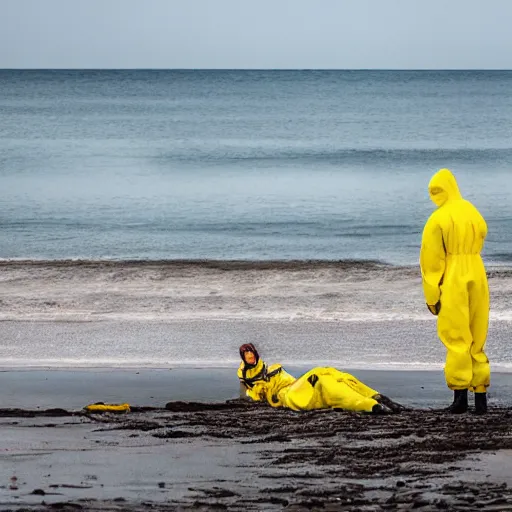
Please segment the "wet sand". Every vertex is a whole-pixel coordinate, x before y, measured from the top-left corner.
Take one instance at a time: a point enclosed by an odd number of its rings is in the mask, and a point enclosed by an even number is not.
[[[237,365],[226,368],[121,369],[108,368],[33,370],[12,369],[0,371],[0,409],[17,408],[32,410],[60,408],[77,411],[87,404],[99,401],[118,403],[126,402],[139,407],[147,406],[160,407],[170,401],[219,402],[238,398],[239,386],[236,374]],[[348,370],[344,367],[339,368],[351,372],[374,389],[408,406],[422,408],[442,408],[451,397],[451,393],[446,387],[442,370],[428,371]],[[489,391],[490,401],[494,406],[505,407],[512,406],[510,391],[512,387],[512,373],[493,372],[491,387]],[[285,370],[297,377],[311,369],[311,365],[286,365]]]
[[[2,454],[0,509],[49,510],[141,510],[149,507],[153,510],[280,510],[284,508],[292,510],[488,510],[503,511],[512,509],[512,466],[508,450],[512,449],[510,430],[512,410],[496,408],[486,418],[469,415],[455,417],[432,411],[405,412],[399,415],[376,417],[336,411],[319,411],[299,414],[236,401],[225,404],[170,403],[167,410],[135,411],[125,415],[70,415],[58,410],[31,414],[21,411],[1,411],[3,438],[14,447]],[[9,478],[16,476],[15,486]]]
[[[236,386],[231,383],[226,369],[214,369],[212,377],[216,390],[207,401],[189,401],[208,387],[207,370],[154,371],[2,372],[2,390],[7,385],[18,394],[18,408],[5,407],[0,410],[0,510],[241,510],[411,510],[512,510],[512,423],[512,409],[508,396],[511,374],[494,375],[492,408],[487,416],[463,415],[453,417],[439,410],[450,398],[439,372],[357,372],[360,377],[413,409],[397,415],[375,416],[337,411],[294,412],[236,399],[219,399],[222,394],[236,395]],[[132,396],[133,410],[127,414],[85,414],[76,403],[86,398],[102,400],[102,387],[113,398]],[[72,397],[73,389],[66,386],[73,381],[82,383],[82,394]],[[161,393],[145,404],[144,397],[159,388]],[[156,405],[165,395],[165,386],[171,401]],[[47,395],[53,391],[53,408]]]

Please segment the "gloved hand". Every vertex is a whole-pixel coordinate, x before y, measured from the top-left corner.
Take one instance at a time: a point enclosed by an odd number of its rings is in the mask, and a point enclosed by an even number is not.
[[[435,305],[431,305],[427,304],[427,307],[432,314],[436,316],[438,315],[441,309],[441,304],[440,299]]]

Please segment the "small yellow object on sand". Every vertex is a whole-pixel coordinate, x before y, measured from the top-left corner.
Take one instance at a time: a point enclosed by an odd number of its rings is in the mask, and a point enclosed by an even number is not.
[[[125,413],[130,412],[130,406],[128,403],[120,404],[116,404],[94,403],[96,404],[91,404],[84,407],[84,409],[88,412],[100,413],[103,412],[114,412]]]

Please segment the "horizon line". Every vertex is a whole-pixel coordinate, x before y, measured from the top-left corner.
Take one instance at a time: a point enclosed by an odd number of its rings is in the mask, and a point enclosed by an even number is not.
[[[292,71],[389,71],[404,71],[417,72],[440,71],[452,72],[457,71],[461,72],[474,71],[512,71],[512,68],[397,68],[305,68],[231,68],[227,67],[209,68],[192,67],[188,68],[176,67],[109,67],[0,67],[0,71]]]

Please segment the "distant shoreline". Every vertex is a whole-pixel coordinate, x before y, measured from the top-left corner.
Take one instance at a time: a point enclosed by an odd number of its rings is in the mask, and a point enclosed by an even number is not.
[[[413,265],[405,265],[395,264],[383,261],[367,259],[342,259],[338,260],[310,259],[285,259],[281,260],[273,259],[266,260],[226,259],[100,259],[77,258],[61,259],[0,258],[0,269],[46,268],[57,269],[88,268],[92,269],[125,268],[137,268],[150,269],[154,268],[185,269],[206,269],[224,271],[289,271],[326,270],[400,271],[414,276],[419,271],[419,264]],[[488,277],[505,277],[512,273],[512,267],[511,263],[495,264],[486,264]]]

